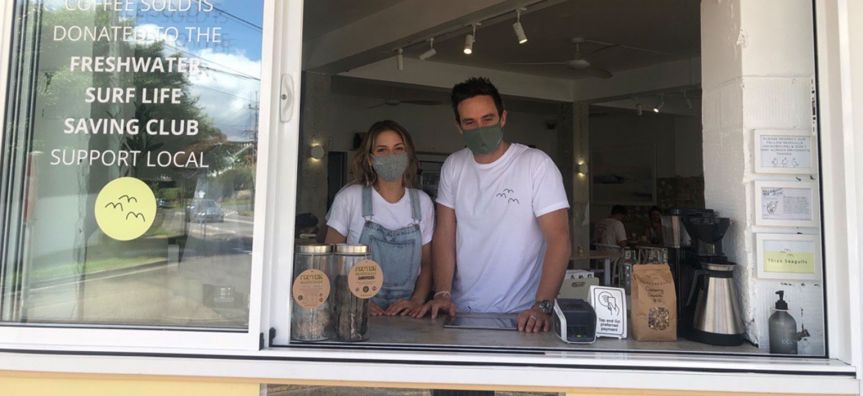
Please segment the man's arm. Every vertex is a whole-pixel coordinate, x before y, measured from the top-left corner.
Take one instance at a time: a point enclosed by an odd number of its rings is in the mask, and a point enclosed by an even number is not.
[[[451,298],[452,285],[456,262],[456,218],[454,209],[437,203],[436,208],[436,215],[435,228],[432,240],[432,271],[434,283],[435,295],[424,307],[418,316],[423,316],[429,309],[431,313],[431,318],[435,319],[439,311],[446,310],[450,316],[455,316],[456,310]]]
[[[536,301],[547,300],[554,300],[557,296],[562,283],[571,254],[570,238],[567,209],[560,209],[537,217],[539,225],[547,246],[546,252],[543,258],[541,277],[536,296]],[[544,314],[535,306],[528,310],[521,313],[518,318],[518,329],[528,332],[549,331],[551,327],[551,318]]]

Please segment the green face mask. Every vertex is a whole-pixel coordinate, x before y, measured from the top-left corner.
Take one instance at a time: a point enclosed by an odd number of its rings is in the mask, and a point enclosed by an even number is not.
[[[497,124],[471,130],[463,130],[463,134],[467,147],[475,154],[488,154],[494,151],[502,141],[503,131],[499,123]]]

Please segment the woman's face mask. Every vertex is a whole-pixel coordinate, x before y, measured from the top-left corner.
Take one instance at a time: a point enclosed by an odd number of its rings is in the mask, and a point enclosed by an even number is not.
[[[396,181],[401,180],[408,164],[408,157],[406,152],[397,152],[391,154],[380,156],[372,156],[372,166],[379,177],[386,181]]]
[[[488,154],[494,151],[502,141],[503,133],[502,128],[499,123],[497,124],[470,130],[463,130],[463,134],[467,147],[475,154]]]

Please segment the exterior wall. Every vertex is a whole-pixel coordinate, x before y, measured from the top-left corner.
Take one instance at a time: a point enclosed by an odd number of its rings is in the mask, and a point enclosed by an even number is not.
[[[824,334],[822,304],[823,282],[791,283],[756,279],[755,233],[760,232],[788,233],[801,230],[755,227],[755,218],[753,132],[762,129],[813,131],[812,112],[812,94],[814,79],[814,42],[812,24],[811,2],[805,0],[735,1],[704,0],[702,4],[703,144],[706,206],[733,220],[723,242],[726,255],[738,265],[738,288],[749,292],[741,294],[749,339],[767,349],[767,322],[774,299],[773,290],[784,289],[795,296],[789,303],[790,312],[802,322],[813,336],[801,343],[800,354],[824,354]],[[759,175],[758,180],[795,180],[795,176],[767,177]]]
[[[11,396],[22,395],[57,396],[123,395],[129,396],[170,395],[199,396],[260,396],[260,385],[255,382],[233,382],[225,380],[202,379],[194,380],[188,379],[125,377],[99,377],[39,374],[35,373],[0,373],[0,394]]]

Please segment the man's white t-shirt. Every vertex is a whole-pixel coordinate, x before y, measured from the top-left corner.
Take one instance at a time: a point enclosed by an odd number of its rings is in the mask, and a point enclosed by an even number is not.
[[[437,202],[456,211],[456,271],[453,284],[452,298],[460,312],[519,312],[533,305],[542,270],[542,262],[546,247],[537,218],[553,211],[569,207],[560,172],[550,157],[540,150],[513,143],[501,157],[491,164],[478,164],[468,149],[461,150],[449,156],[442,167]]]
[[[618,242],[621,241],[628,239],[627,238],[624,226],[622,222],[613,218],[606,218],[597,222],[595,226],[596,243],[604,245],[609,245],[618,246]]]
[[[354,244],[358,243],[365,223],[362,208],[362,186],[358,184],[353,184],[344,188],[335,196],[333,204],[327,216],[327,225],[347,237],[347,243]],[[409,226],[413,223],[409,193],[406,191],[402,198],[396,203],[389,203],[372,187],[372,200],[373,214],[372,221],[390,230],[394,230]],[[418,191],[418,196],[420,201],[421,217],[420,227],[423,245],[428,244],[432,239],[434,224],[434,208],[433,203],[429,196],[423,191]]]

